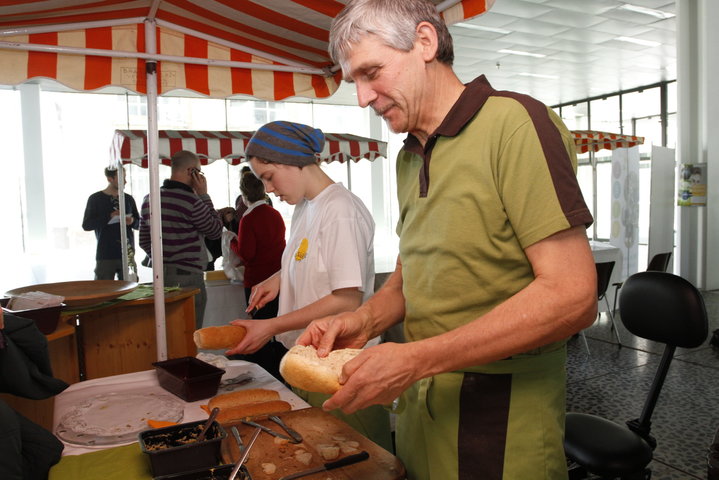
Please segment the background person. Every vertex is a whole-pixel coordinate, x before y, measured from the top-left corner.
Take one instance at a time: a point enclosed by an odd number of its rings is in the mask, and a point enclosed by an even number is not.
[[[108,184],[106,188],[91,195],[88,199],[82,223],[83,230],[88,231],[94,230],[97,242],[96,255],[95,280],[112,280],[116,278],[125,281],[122,263],[122,249],[120,225],[124,224],[127,232],[128,254],[128,260],[130,268],[137,275],[137,269],[134,259],[134,234],[133,229],[138,230],[140,217],[134,198],[128,193],[124,193],[126,218],[122,220],[118,218],[120,214],[118,177],[116,169],[106,168],[104,171]],[[126,176],[122,176],[126,184]]]
[[[207,297],[203,273],[207,266],[208,256],[203,237],[214,239],[220,238],[223,226],[218,213],[214,208],[212,201],[207,192],[207,180],[201,173],[200,159],[192,152],[183,150],[171,155],[171,178],[165,180],[160,190],[161,202],[163,270],[165,286],[197,287],[201,292],[195,296],[196,329],[202,328]],[[151,220],[148,195],[143,199],[139,241],[141,248],[151,256],[151,243],[150,228]]]
[[[297,343],[316,345],[321,356],[334,348],[356,347],[403,320],[406,343],[385,343],[366,349],[344,367],[341,389],[323,405],[327,409],[341,409],[347,413],[400,398],[396,434],[397,453],[407,468],[409,479],[560,479],[568,477],[563,447],[566,380],[566,338],[594,322],[597,309],[595,268],[585,229],[592,221],[576,180],[576,158],[571,134],[553,111],[531,97],[493,90],[483,75],[465,86],[454,73],[452,39],[433,2],[422,0],[352,0],[334,20],[330,35],[330,52],[346,79],[355,83],[359,106],[371,106],[394,132],[409,132],[397,159],[400,252],[395,272],[372,298],[355,311],[312,322]]]
[[[249,172],[242,176],[240,186],[244,203],[247,207],[240,220],[236,239],[231,240],[230,247],[241,260],[244,266],[244,290],[246,302],[249,306],[252,288],[281,270],[281,260],[285,245],[285,223],[279,212],[266,203],[264,184],[253,174]],[[258,364],[278,379],[282,378],[279,372],[279,362],[287,350],[272,337],[267,343],[254,353],[240,356],[240,358]],[[279,295],[258,309],[250,312],[253,320],[268,319],[278,317]]]
[[[244,326],[248,331],[243,341],[227,353],[252,353],[264,345],[274,336],[287,348],[291,347],[304,328],[315,318],[354,309],[372,295],[374,284],[374,221],[361,200],[340,184],[335,183],[318,165],[316,154],[322,151],[325,139],[322,131],[303,124],[279,121],[269,123],[258,129],[246,148],[252,171],[264,183],[266,190],[295,207],[292,219],[290,236],[283,254],[281,270],[253,288],[248,304],[248,311],[262,307],[279,295],[279,317],[259,322],[248,320],[233,320],[233,324]],[[376,443],[393,452],[388,412],[382,406],[373,406],[348,416],[338,412],[332,412]],[[310,405],[319,406],[329,396],[296,390]]]

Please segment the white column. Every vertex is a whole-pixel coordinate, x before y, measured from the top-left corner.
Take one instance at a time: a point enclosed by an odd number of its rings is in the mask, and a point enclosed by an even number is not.
[[[40,97],[41,87],[36,84],[23,84],[17,87],[21,94],[21,103],[25,177],[25,192],[27,248],[29,254],[38,254],[46,251],[47,243],[47,233],[43,165],[42,132]],[[34,268],[44,268],[44,265],[38,264]],[[45,275],[36,275],[41,280]]]
[[[699,4],[705,0],[678,0],[677,5],[677,82],[678,119],[677,164],[701,162],[700,152],[701,138],[700,132],[701,122],[700,103],[704,100],[701,87],[700,76],[702,59],[701,46],[701,23],[699,19]],[[704,238],[701,234],[705,221],[705,207],[679,207],[677,215],[678,234],[677,239],[677,255],[679,263],[679,274],[699,287],[703,286],[700,266],[704,258]]]
[[[707,163],[707,182],[708,190],[706,214],[707,225],[706,232],[706,257],[704,274],[705,278],[704,288],[708,290],[719,289],[719,97],[716,93],[717,80],[719,76],[719,54],[716,49],[719,44],[719,35],[715,23],[719,16],[719,3],[715,0],[702,0],[699,14],[702,24],[700,29],[703,41],[700,49],[703,67],[702,69],[701,98],[700,104],[704,121],[702,131],[705,139],[703,155],[703,161]]]

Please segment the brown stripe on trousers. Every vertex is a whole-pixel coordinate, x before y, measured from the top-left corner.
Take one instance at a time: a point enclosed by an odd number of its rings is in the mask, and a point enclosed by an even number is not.
[[[511,392],[512,375],[508,374],[495,374],[465,373],[460,394],[458,442],[458,467],[459,479],[467,480],[480,478],[484,480],[501,480],[503,475],[504,454],[506,441]]]

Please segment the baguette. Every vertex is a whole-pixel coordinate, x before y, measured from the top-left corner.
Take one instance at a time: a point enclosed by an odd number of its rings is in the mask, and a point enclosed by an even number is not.
[[[291,406],[288,402],[280,400],[272,400],[274,401],[261,402],[246,404],[225,408],[221,408],[216,420],[222,424],[238,421],[244,418],[253,416],[273,413],[286,412],[291,410]]]
[[[198,348],[207,349],[228,349],[237,345],[244,337],[246,333],[246,329],[242,326],[230,325],[216,326],[208,327],[197,330],[193,333],[193,340]]]
[[[359,349],[341,349],[330,352],[328,356],[323,358],[318,357],[316,349],[312,346],[294,345],[283,357],[280,364],[280,372],[282,376],[290,385],[307,391],[328,394],[334,394],[340,387],[339,378],[345,363],[354,358],[363,350]]]
[[[279,392],[268,389],[247,389],[218,395],[210,399],[208,403],[208,407],[211,412],[214,407],[219,407],[221,411],[225,409],[250,404],[280,400]]]

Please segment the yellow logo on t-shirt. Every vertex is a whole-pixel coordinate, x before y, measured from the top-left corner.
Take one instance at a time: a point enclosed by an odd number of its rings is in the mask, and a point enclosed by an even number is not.
[[[295,255],[295,259],[296,261],[300,261],[304,259],[306,255],[308,248],[308,242],[307,238],[303,238],[301,242]]]

